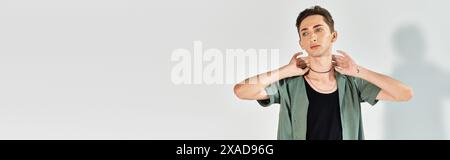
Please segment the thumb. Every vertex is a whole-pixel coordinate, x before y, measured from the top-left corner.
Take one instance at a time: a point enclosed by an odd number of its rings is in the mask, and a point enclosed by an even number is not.
[[[342,74],[343,74],[343,69],[341,67],[337,66],[334,67],[336,71]]]
[[[304,54],[302,52],[298,52],[294,54],[292,58],[292,59],[296,59],[297,57],[298,56]]]
[[[309,67],[306,68],[302,70],[302,75],[306,74],[309,70]]]

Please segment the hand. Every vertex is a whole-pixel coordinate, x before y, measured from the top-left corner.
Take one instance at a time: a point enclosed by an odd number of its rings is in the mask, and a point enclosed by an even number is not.
[[[282,67],[282,69],[288,78],[289,77],[295,76],[299,76],[303,75],[309,71],[309,63],[307,59],[301,58],[297,58],[297,56],[304,54],[301,52],[297,52],[299,53],[294,54],[291,59],[288,65]]]
[[[338,55],[333,55],[332,60],[334,67],[335,65],[335,70],[340,73],[346,75],[357,77],[359,73],[359,67],[352,59],[348,54],[342,51],[338,50],[336,51],[340,53],[344,56]]]

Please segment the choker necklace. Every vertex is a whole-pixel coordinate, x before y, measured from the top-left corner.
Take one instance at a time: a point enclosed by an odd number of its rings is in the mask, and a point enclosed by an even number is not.
[[[326,73],[330,72],[333,68],[332,66],[328,71],[324,71],[322,72],[313,70],[311,66],[309,69],[314,72],[319,73]]]

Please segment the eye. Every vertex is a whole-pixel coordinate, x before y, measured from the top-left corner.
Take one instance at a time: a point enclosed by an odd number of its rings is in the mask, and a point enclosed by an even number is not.
[[[304,37],[308,35],[308,32],[303,32],[302,35]]]

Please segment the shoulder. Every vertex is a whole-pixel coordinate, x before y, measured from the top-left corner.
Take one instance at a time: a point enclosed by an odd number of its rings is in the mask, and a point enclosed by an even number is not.
[[[362,80],[361,78],[345,75],[339,75],[337,79],[339,81],[344,81],[347,83],[345,84],[354,85],[358,85],[359,82],[360,84]]]
[[[293,76],[295,77],[290,77],[283,79],[279,81],[280,85],[295,85],[299,83],[304,81],[304,80],[303,76]]]
[[[276,84],[279,89],[284,90],[294,90],[299,88],[303,88],[301,87],[304,86],[304,80],[303,76],[296,76],[294,77],[290,77],[279,80]]]

